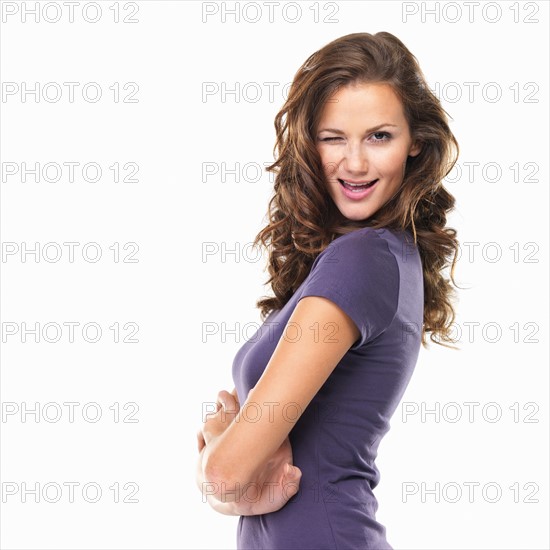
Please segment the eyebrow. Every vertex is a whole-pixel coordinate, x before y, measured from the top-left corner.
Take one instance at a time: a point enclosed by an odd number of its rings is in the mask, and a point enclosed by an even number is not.
[[[369,133],[377,130],[383,127],[389,126],[392,127],[396,127],[398,126],[394,124],[384,123],[376,126],[366,131],[365,133]],[[344,134],[344,132],[340,130],[331,128],[324,128],[318,131],[318,133],[326,131],[338,134]]]

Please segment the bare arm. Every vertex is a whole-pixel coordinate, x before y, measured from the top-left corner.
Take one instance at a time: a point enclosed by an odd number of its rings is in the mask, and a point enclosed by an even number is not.
[[[235,502],[223,502],[211,496],[212,486],[205,478],[204,473],[204,464],[205,443],[203,435],[201,431],[197,432],[199,456],[196,467],[196,482],[199,489],[203,495],[203,502],[207,502],[214,510],[225,515],[240,515],[245,512],[239,508]],[[231,393],[237,402],[238,404],[238,398],[236,389],[235,387]]]
[[[240,409],[234,420],[219,437],[206,447],[203,460],[205,476],[208,481],[229,487],[241,487],[262,478],[262,472],[270,458],[276,453],[303,412],[344,355],[359,337],[359,330],[353,322],[338,306],[328,299],[316,296],[306,296],[299,301],[289,320],[289,337],[285,338],[286,328],[264,372]],[[246,408],[251,404],[249,414],[255,421],[247,421]],[[318,323],[319,331],[312,330],[314,323]],[[301,337],[294,338],[297,326]],[[219,491],[213,496],[222,501]]]
[[[196,477],[197,485],[199,489],[203,494],[202,501],[207,503],[216,511],[225,515],[241,515],[238,508],[234,502],[222,502],[214,497],[210,494],[211,488],[209,484],[205,479],[203,471],[203,458],[205,446],[201,451],[197,462]]]

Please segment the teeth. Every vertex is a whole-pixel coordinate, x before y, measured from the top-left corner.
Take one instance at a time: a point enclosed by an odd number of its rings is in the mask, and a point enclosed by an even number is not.
[[[351,183],[345,180],[341,180],[343,181],[347,184],[352,186],[357,187],[366,185],[366,183],[371,183],[369,182],[368,182],[360,184]]]
[[[372,184],[372,183],[377,180],[374,180],[372,182],[368,182],[359,184],[351,183],[345,180],[340,180],[342,181],[348,185],[354,187],[361,187],[363,186]]]

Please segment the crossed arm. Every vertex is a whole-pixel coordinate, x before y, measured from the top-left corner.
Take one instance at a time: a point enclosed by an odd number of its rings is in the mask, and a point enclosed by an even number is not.
[[[243,403],[239,406],[236,392],[219,392],[220,400],[228,405],[227,410],[222,408],[205,422],[202,429],[205,445],[201,450],[197,470],[197,482],[200,488],[206,484],[218,490],[209,492],[208,502],[219,512],[234,515],[251,515],[279,509],[285,502],[278,486],[284,477],[290,449],[287,436],[296,422],[344,355],[360,336],[357,326],[342,309],[329,299],[316,296],[308,296],[299,300],[283,333],[262,375]],[[266,508],[267,496],[263,501],[263,508],[240,505],[244,489],[252,483],[272,492],[271,509]]]

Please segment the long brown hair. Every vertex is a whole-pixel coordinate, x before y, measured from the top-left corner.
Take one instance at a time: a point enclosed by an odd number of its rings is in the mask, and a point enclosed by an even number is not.
[[[442,273],[452,253],[451,281],[456,286],[453,276],[459,246],[454,229],[446,227],[446,213],[454,207],[455,199],[442,185],[443,178],[450,172],[458,157],[458,144],[447,123],[446,112],[428,86],[417,60],[398,38],[387,32],[355,33],[338,38],[311,55],[295,74],[287,100],[275,118],[276,140],[274,151],[277,160],[265,169],[276,174],[273,195],[268,206],[268,225],[255,237],[254,246],[260,243],[269,251],[268,273],[274,296],[261,298],[257,303],[263,321],[271,311],[281,309],[308,275],[315,257],[337,237],[363,227],[411,230],[421,257],[424,277],[424,315],[422,331],[422,345],[427,348],[426,334],[430,333],[430,341],[452,348],[440,341],[456,343],[450,334],[455,315],[452,301],[457,295]],[[407,159],[404,178],[399,192],[368,219],[360,221],[349,220],[340,213],[329,194],[321,160],[315,145],[315,133],[325,102],[340,88],[350,83],[389,83],[402,102],[412,139],[420,142],[423,148],[418,155]]]

